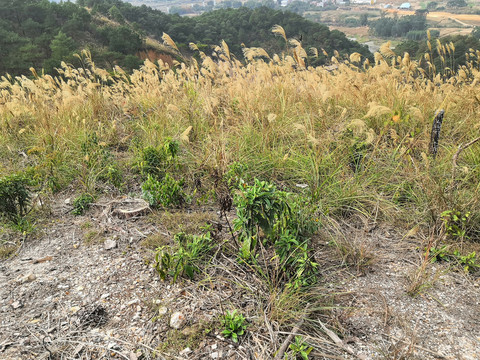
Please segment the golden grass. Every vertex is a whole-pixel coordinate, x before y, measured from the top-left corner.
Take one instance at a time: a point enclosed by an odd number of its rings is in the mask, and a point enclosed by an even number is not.
[[[451,165],[451,158],[460,143],[466,142],[478,132],[477,114],[480,103],[477,93],[479,76],[477,52],[470,52],[471,63],[452,75],[424,70],[407,56],[395,58],[387,44],[375,55],[376,65],[361,64],[359,53],[345,58],[335,53],[336,68],[310,67],[306,61],[306,53],[298,42],[292,50],[293,56],[269,55],[261,48],[244,48],[247,63],[243,64],[230,54],[227,43],[223,42],[216,48],[213,58],[200,53],[200,63],[194,60],[171,67],[160,60],[156,63],[146,60],[142,68],[128,75],[118,68],[112,73],[95,67],[87,52],[82,53],[84,67],[77,70],[64,63],[58,76],[35,74],[33,78],[2,76],[0,82],[0,149],[2,174],[21,168],[17,153],[32,151],[31,160],[34,165],[43,166],[52,158],[78,166],[80,139],[92,131],[111,149],[128,149],[134,140],[143,146],[160,144],[166,136],[182,140],[182,154],[188,175],[217,168],[223,170],[234,161],[246,163],[255,176],[293,183],[306,182],[321,195],[335,202],[334,196],[343,193],[346,206],[355,208],[364,196],[373,204],[381,197],[389,196],[388,186],[403,186],[408,182],[418,185],[416,202],[424,195],[422,213],[435,206],[442,210],[447,201],[434,203],[434,192],[442,193]],[[434,164],[427,158],[432,116],[441,107],[446,113],[441,138],[441,151]],[[347,167],[353,147],[363,142],[367,148],[361,173],[354,173]],[[437,50],[447,59],[453,49],[449,46]],[[349,133],[351,123],[363,125],[362,131]],[[175,50],[173,40],[165,34],[164,41]],[[474,171],[477,163],[460,164]],[[283,36],[281,29],[275,27],[274,32]],[[434,183],[430,187],[422,192],[422,186]],[[469,187],[476,197],[477,188]]]

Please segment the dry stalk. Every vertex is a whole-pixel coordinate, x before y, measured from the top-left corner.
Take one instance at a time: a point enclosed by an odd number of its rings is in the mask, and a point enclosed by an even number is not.
[[[452,184],[455,180],[457,164],[457,160],[460,153],[472,145],[479,141],[480,141],[480,137],[478,137],[467,143],[459,145],[457,152],[454,155],[452,159]]]
[[[316,319],[319,323],[323,330],[332,341],[334,341],[335,345],[345,351],[351,355],[355,356],[355,357],[360,359],[364,359],[365,358],[361,355],[357,355],[349,345],[344,344],[344,342],[332,331],[327,328],[320,319]]]
[[[410,345],[417,349],[431,354],[438,358],[442,359],[446,359],[446,357],[439,353],[428,349],[424,347],[414,344],[412,344]],[[400,339],[392,335],[386,335],[396,341],[407,343],[407,341],[402,339]]]
[[[295,333],[297,333],[300,329],[308,314],[308,310],[311,304],[307,304],[303,314],[300,319],[294,327],[291,332],[282,344],[275,357],[274,360],[279,360],[283,359],[284,355],[284,354],[293,338]]]

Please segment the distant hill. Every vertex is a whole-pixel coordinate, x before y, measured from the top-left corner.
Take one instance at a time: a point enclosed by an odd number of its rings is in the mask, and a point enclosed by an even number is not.
[[[323,48],[330,54],[334,50],[344,53],[358,52],[366,56],[370,55],[366,47],[347,39],[343,32],[331,31],[324,25],[308,21],[296,14],[263,7],[255,9],[242,8],[217,10],[192,18],[169,15],[145,6],[138,7],[116,0],[78,0],[76,4],[69,2],[56,3],[43,0],[14,0],[0,3],[0,74],[9,73],[13,75],[28,74],[30,66],[51,73],[64,61],[80,65],[79,60],[72,55],[85,48],[90,50],[97,65],[108,68],[118,65],[128,70],[138,67],[146,56],[155,58],[162,57],[168,61],[174,56],[168,49],[160,44],[162,33],[168,33],[176,43],[182,53],[187,56],[191,54],[187,44],[191,42],[198,44],[204,51],[209,52],[209,45],[218,45],[223,38],[237,58],[242,59],[241,44],[250,47],[262,47],[270,53],[281,53],[285,48],[285,41],[280,37],[275,36],[270,32],[273,25],[278,24],[284,27],[288,37],[302,39],[302,45],[306,50],[310,47]],[[311,59],[311,65],[319,65],[326,61],[321,53],[319,58]]]

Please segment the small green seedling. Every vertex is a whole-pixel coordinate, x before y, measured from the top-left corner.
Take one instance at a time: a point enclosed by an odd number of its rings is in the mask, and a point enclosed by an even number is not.
[[[446,233],[453,238],[456,238],[461,240],[468,239],[467,232],[467,227],[471,213],[468,211],[464,213],[460,211],[456,210],[448,210],[441,213],[441,217],[443,222],[445,226]]]
[[[234,343],[238,343],[238,337],[244,334],[247,327],[246,320],[242,314],[238,314],[236,309],[231,312],[227,311],[222,320],[222,325],[224,326],[225,330],[222,331],[222,335],[226,337],[231,337]]]
[[[83,194],[78,197],[74,199],[73,204],[74,209],[73,210],[73,214],[76,215],[80,215],[84,214],[85,211],[89,209],[90,205],[94,202],[94,199],[92,195],[88,194]]]
[[[459,251],[455,250],[453,254],[457,259],[459,263],[463,266],[465,272],[468,273],[480,268],[480,263],[477,262],[476,252],[472,252],[466,255],[461,255]]]
[[[462,265],[465,273],[472,272],[480,268],[480,262],[479,264],[475,251],[465,255],[462,255],[458,249],[453,251],[453,253],[448,251],[447,244],[439,248],[430,248],[430,256],[431,262],[449,261],[456,261],[460,265]]]
[[[285,360],[290,359],[299,359],[308,360],[310,352],[313,350],[313,347],[309,346],[304,340],[302,336],[295,336],[295,342],[289,345],[290,352],[285,354]]]
[[[433,247],[429,250],[431,260],[429,260],[433,263],[435,262],[446,261],[450,261],[452,256],[449,254],[447,245],[443,245],[443,246],[439,248],[435,248]]]

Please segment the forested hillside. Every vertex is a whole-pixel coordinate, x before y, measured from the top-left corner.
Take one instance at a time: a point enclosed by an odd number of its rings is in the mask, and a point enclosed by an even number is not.
[[[130,26],[120,25],[91,14],[87,9],[70,2],[56,3],[39,0],[14,0],[0,3],[0,73],[20,74],[28,72],[29,67],[43,68],[49,73],[63,60],[67,62],[74,61],[73,54],[83,48],[90,48],[95,58],[101,65],[110,66],[115,63],[128,68],[136,67],[141,63],[135,55],[136,51],[142,47],[141,35]]]
[[[355,42],[348,40],[344,34],[338,31],[330,31],[327,26],[309,21],[297,14],[286,12],[265,7],[254,9],[245,8],[233,9],[223,9],[205,13],[200,16],[191,18],[165,14],[159,11],[151,9],[145,6],[135,7],[128,3],[124,3],[118,0],[81,0],[80,3],[92,8],[94,13],[98,12],[106,16],[113,12],[135,25],[159,39],[164,31],[175,40],[180,49],[187,49],[190,42],[212,45],[217,45],[223,38],[229,45],[232,52],[240,56],[242,43],[249,47],[262,47],[268,52],[281,52],[285,47],[283,40],[272,36],[271,29],[276,24],[282,25],[289,37],[302,38],[303,47],[307,49],[312,46],[325,49],[329,53],[336,50],[343,54],[359,52],[366,56],[369,50]]]
[[[267,8],[249,9],[245,8],[217,10],[194,18],[181,17],[177,15],[169,15],[145,6],[137,7],[115,0],[81,0],[76,4],[68,2],[54,3],[44,0],[14,0],[0,3],[0,73],[8,72],[13,75],[29,73],[29,68],[44,69],[46,73],[52,73],[62,60],[80,66],[79,60],[72,55],[86,48],[90,50],[94,61],[99,65],[110,69],[116,64],[128,70],[138,67],[142,62],[138,55],[140,50],[168,51],[147,40],[148,36],[159,41],[164,32],[169,34],[177,43],[181,52],[186,56],[190,55],[188,44],[193,42],[208,53],[210,45],[217,45],[223,38],[230,46],[232,51],[238,58],[242,58],[241,44],[250,47],[261,47],[270,52],[282,52],[285,48],[285,42],[271,33],[272,26],[278,24],[284,27],[288,36],[300,38],[305,49],[313,46],[319,49],[323,48],[330,54],[334,49],[344,54],[355,52],[368,55],[368,50],[357,43],[348,40],[343,33],[336,31],[329,31],[326,26],[308,21],[296,14]],[[311,64],[320,64],[326,62],[322,55]]]

